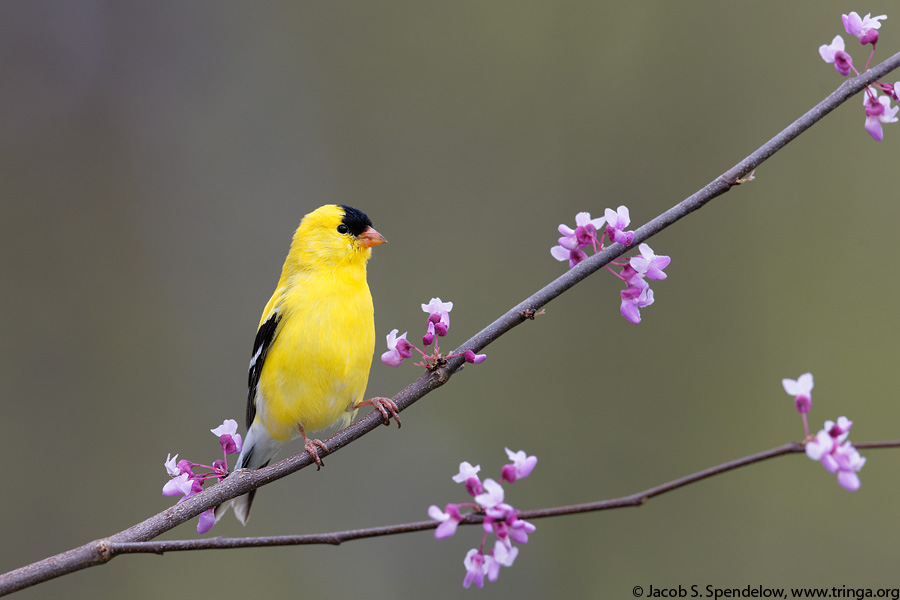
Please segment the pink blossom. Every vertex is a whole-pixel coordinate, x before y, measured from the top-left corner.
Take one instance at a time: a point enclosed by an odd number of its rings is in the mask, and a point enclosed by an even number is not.
[[[490,509],[503,503],[504,497],[504,491],[501,485],[489,478],[483,483],[484,492],[475,497],[476,502],[486,509]]]
[[[443,302],[438,298],[432,298],[428,304],[421,305],[423,311],[429,314],[428,322],[433,323],[436,334],[441,337],[445,336],[449,328],[449,313],[453,307],[453,302]]]
[[[187,496],[193,495],[193,484],[194,482],[188,473],[183,473],[169,480],[164,486],[162,492],[163,496],[175,496],[180,494]]]
[[[515,542],[524,544],[528,542],[528,533],[534,532],[537,528],[532,523],[519,519],[514,515],[511,517],[512,521],[509,525],[508,535]]]
[[[844,442],[849,435],[849,432],[854,423],[844,416],[838,418],[836,423],[829,420],[824,422],[824,430],[839,444]]]
[[[619,207],[616,211],[609,209],[605,209],[605,217],[607,222],[606,233],[611,241],[627,246],[632,243],[634,235],[634,231],[625,231],[625,229],[630,223],[630,217],[628,208],[624,205]]]
[[[871,13],[867,13],[862,19],[857,12],[850,12],[849,15],[845,14],[842,15],[842,22],[847,33],[858,38],[863,45],[870,43],[875,44],[878,39],[878,34],[876,30],[880,28],[881,24],[880,21],[886,19],[887,15],[882,15],[875,17],[871,17]]]
[[[239,453],[242,448],[242,440],[240,435],[236,433],[238,425],[236,421],[232,419],[226,419],[219,427],[211,430],[214,435],[218,436],[220,445],[226,454]]]
[[[441,511],[436,505],[431,505],[428,510],[429,517],[442,523],[437,528],[435,532],[436,539],[443,539],[451,536],[456,532],[458,524],[462,519],[459,509],[459,505],[450,503],[446,505],[445,510]]]
[[[832,421],[826,421],[823,429],[818,432],[814,440],[807,442],[806,447],[806,453],[811,459],[819,461],[826,470],[833,474],[837,474],[838,483],[849,491],[856,491],[861,485],[857,472],[865,465],[866,459],[861,457],[857,449],[846,439],[853,422],[845,417],[839,417],[836,423]]]
[[[597,241],[597,233],[602,226],[606,223],[606,219],[602,217],[594,219],[590,219],[590,213],[586,212],[581,212],[576,215],[576,228],[572,229],[564,224],[560,224],[558,229],[562,236],[558,241],[560,246],[568,250],[575,250],[580,247],[589,247],[594,245]]]
[[[634,324],[639,324],[641,321],[640,309],[653,304],[654,300],[653,292],[646,283],[641,279],[636,279],[643,284],[643,286],[635,282],[620,292],[621,301],[620,312],[624,318]]]
[[[871,137],[877,141],[882,141],[883,137],[882,123],[891,123],[899,121],[896,115],[900,107],[895,106],[891,107],[891,97],[886,95],[877,96],[875,89],[870,87],[871,94],[867,92],[863,95],[866,118],[865,123],[865,130],[869,133]]]
[[[844,51],[845,45],[841,36],[837,34],[830,45],[823,45],[819,47],[819,54],[826,63],[834,63],[836,69],[841,75],[848,76],[852,68],[852,58]]]
[[[859,451],[848,442],[845,442],[835,451],[833,455],[838,467],[837,475],[838,483],[848,491],[855,491],[859,489],[861,485],[857,472],[862,469],[866,462],[865,458],[860,456]]]
[[[808,457],[816,461],[821,460],[823,456],[831,452],[834,447],[834,439],[824,430],[820,430],[814,439],[806,443],[805,447],[805,451]]]
[[[470,549],[467,554],[464,560],[464,565],[467,571],[463,583],[463,588],[468,588],[474,582],[477,587],[482,588],[484,584],[484,577],[487,571],[484,555],[476,549]]]
[[[811,391],[813,387],[813,377],[811,373],[805,373],[796,380],[784,378],[782,382],[784,390],[790,395],[795,397],[795,406],[798,412],[802,414],[808,413],[811,407]]]
[[[452,480],[457,483],[464,483],[468,494],[474,497],[482,493],[483,487],[477,474],[480,470],[480,466],[472,466],[469,462],[465,461],[460,464],[460,468],[458,474],[453,476]]]
[[[508,547],[498,540],[495,544],[494,548],[490,556],[491,560],[488,564],[487,575],[489,580],[493,582],[497,580],[501,566],[510,567],[512,566],[518,553],[518,548],[512,547]]]
[[[203,534],[209,531],[215,523],[214,508],[210,508],[199,515],[197,530],[198,534]]]
[[[582,261],[587,258],[587,254],[580,248],[568,249],[562,246],[555,246],[551,248],[551,255],[559,261],[564,261],[568,260],[570,269]]]
[[[167,458],[164,464],[168,474],[174,477],[180,475],[182,471],[178,467],[176,463],[178,457],[178,453],[173,457],[168,453]]]
[[[435,334],[435,327],[433,322],[428,321],[427,329],[425,334],[422,339],[424,347],[430,345],[433,341]]]
[[[475,354],[473,351],[469,350],[464,353],[464,358],[467,362],[475,364],[479,364],[485,360],[486,360],[486,354]]]
[[[511,483],[518,479],[526,477],[530,474],[536,465],[537,461],[537,456],[527,456],[524,451],[513,452],[508,448],[504,448],[512,464],[505,465],[502,469],[501,479]]]
[[[387,341],[388,351],[382,354],[381,359],[384,364],[395,367],[400,365],[404,360],[412,355],[411,351],[412,345],[406,340],[407,332],[397,337],[398,329],[393,329],[387,336]]]
[[[669,256],[659,256],[655,255],[651,247],[646,243],[642,243],[638,246],[642,256],[637,256],[630,259],[629,264],[636,273],[652,280],[665,280],[667,276],[663,271],[669,264],[671,260]]]

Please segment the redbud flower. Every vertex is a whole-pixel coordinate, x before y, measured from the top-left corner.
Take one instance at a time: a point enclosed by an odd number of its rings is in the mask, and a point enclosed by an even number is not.
[[[169,480],[164,486],[162,492],[163,496],[175,496],[180,494],[187,497],[193,494],[193,481],[188,473],[184,473]]]
[[[483,507],[487,517],[483,524],[485,531],[489,533],[493,530],[492,525],[493,521],[505,519],[510,512],[514,510],[512,506],[503,502],[504,498],[504,491],[501,485],[492,479],[486,479],[483,484],[484,492],[475,496],[475,501]]]
[[[534,525],[518,518],[519,511],[504,502],[504,488],[493,479],[486,479],[482,487],[478,479],[479,466],[474,466],[467,462],[461,462],[459,472],[451,478],[457,483],[466,482],[467,491],[474,496],[477,503],[447,504],[443,511],[435,505],[428,507],[428,516],[440,522],[434,536],[442,539],[453,535],[463,518],[460,512],[461,507],[474,508],[476,513],[484,514],[482,525],[484,533],[480,547],[469,551],[464,560],[466,572],[463,584],[466,589],[473,583],[482,588],[486,574],[490,581],[496,581],[502,566],[512,566],[519,551],[513,546],[513,542],[528,543],[528,533],[535,531]],[[526,477],[533,469],[537,461],[536,457],[526,455],[525,451],[513,452],[506,448],[507,455],[514,463],[504,466],[504,472],[518,469],[518,478]],[[497,537],[493,550],[486,554],[484,549],[491,532]],[[469,488],[478,483],[478,491]]]
[[[667,267],[671,261],[670,256],[659,256],[655,255],[651,247],[646,243],[642,243],[638,246],[642,256],[637,256],[630,259],[629,264],[637,273],[651,280],[664,280],[668,275],[662,271]]]
[[[485,492],[474,497],[476,502],[486,509],[490,509],[503,503],[504,497],[504,491],[501,485],[492,479],[488,479],[483,483]]]
[[[587,254],[580,248],[568,249],[562,246],[555,246],[551,248],[551,255],[559,261],[569,261],[569,267],[572,268],[582,261],[587,258]]]
[[[863,94],[866,118],[865,123],[865,128],[872,138],[881,142],[883,138],[882,123],[891,123],[899,121],[896,115],[900,107],[891,107],[891,99],[888,95],[877,96],[874,88],[870,87],[871,95],[868,93]]]
[[[848,15],[842,14],[842,22],[847,33],[858,38],[863,45],[870,43],[875,44],[878,38],[877,30],[881,25],[880,21],[887,18],[886,14],[875,17],[871,17],[870,12],[861,18],[857,12],[852,12]]]
[[[484,555],[476,549],[470,549],[467,554],[464,560],[464,565],[467,571],[464,578],[463,587],[468,588],[474,582],[477,587],[482,588],[484,584],[484,577],[487,571]]]
[[[168,453],[167,458],[164,464],[167,471],[172,477],[177,476],[182,473],[181,469],[177,466],[177,462],[178,454],[173,457]]]
[[[830,420],[825,421],[824,430],[828,432],[830,436],[834,438],[838,444],[842,443],[846,440],[853,425],[852,421],[842,415],[838,419],[836,423]]]
[[[501,479],[506,481],[512,483],[517,479],[525,478],[532,472],[537,462],[537,456],[527,456],[524,451],[513,452],[508,448],[504,448],[512,464],[505,465],[502,469]]]
[[[486,359],[486,354],[475,354],[473,351],[469,350],[464,353],[464,357],[467,362],[475,364],[479,364]]]
[[[813,387],[813,377],[811,373],[805,373],[796,380],[784,378],[782,382],[785,391],[790,395],[795,397],[795,407],[800,414],[808,413],[811,407],[811,391]]]
[[[580,247],[592,247],[597,240],[597,233],[602,226],[606,223],[606,218],[602,217],[594,219],[590,219],[590,213],[586,212],[581,212],[576,215],[576,228],[572,229],[564,224],[560,224],[558,228],[559,232],[563,235],[558,241],[563,248],[570,250],[574,250]]]
[[[511,518],[511,523],[509,523],[508,535],[511,540],[523,544],[528,542],[528,533],[534,532],[536,530],[536,526],[529,522],[519,519],[514,514],[508,518],[508,522]]]
[[[210,508],[199,515],[199,518],[197,530],[199,534],[203,534],[209,531],[215,523],[215,519],[214,508]]]
[[[441,511],[436,505],[431,505],[428,510],[428,516],[442,523],[435,530],[435,538],[440,539],[450,537],[456,532],[458,525],[462,518],[457,504],[446,504],[445,510]]]
[[[398,329],[393,329],[387,336],[387,343],[388,351],[382,354],[381,359],[384,364],[395,367],[400,365],[405,359],[411,357],[411,344],[406,340],[407,332],[397,337]]]
[[[852,68],[852,58],[844,51],[845,45],[841,36],[837,34],[830,45],[824,45],[820,46],[819,51],[821,57],[827,63],[834,63],[836,69],[841,75],[848,76]]]
[[[429,321],[427,327],[426,333],[422,339],[424,347],[430,345],[433,341],[435,334],[435,328],[433,322]]]
[[[472,466],[469,462],[465,461],[460,464],[459,473],[453,476],[452,480],[457,483],[465,483],[467,493],[474,497],[482,493],[483,489],[481,482],[477,474],[480,470],[480,465]]]
[[[866,459],[861,457],[857,449],[846,439],[853,422],[845,417],[840,417],[836,423],[832,421],[826,421],[823,429],[819,431],[814,439],[806,444],[806,453],[811,459],[819,461],[827,471],[837,475],[838,483],[848,491],[856,491],[861,485],[857,472],[865,465]]]
[[[859,489],[861,485],[857,472],[865,465],[866,459],[860,456],[859,452],[848,441],[840,446],[830,455],[823,456],[823,466],[832,473],[837,473],[837,479],[839,484],[845,489],[849,491],[855,491]],[[833,468],[825,460],[830,457],[834,462]]]
[[[518,548],[513,547],[511,548],[499,541],[496,541],[492,555],[494,558],[500,565],[509,567],[512,566],[515,559],[518,553]]]
[[[653,304],[654,300],[653,292],[646,283],[641,279],[637,278],[632,280],[635,283],[630,283],[628,287],[620,292],[621,301],[620,312],[624,318],[634,324],[639,324],[641,321],[640,309]]]
[[[824,429],[819,431],[814,439],[806,443],[805,448],[805,452],[810,459],[817,461],[821,460],[822,456],[831,452],[834,447],[834,440]]]
[[[630,217],[628,208],[625,206],[619,206],[617,210],[605,209],[605,217],[607,222],[606,233],[611,241],[627,246],[631,244],[634,236],[634,231],[624,231],[626,227],[630,224]]]
[[[432,298],[428,304],[421,305],[423,311],[429,314],[428,321],[434,324],[435,333],[439,336],[445,336],[449,327],[449,313],[453,306],[453,302],[443,302],[438,298]]]
[[[232,419],[226,419],[220,427],[210,430],[214,435],[218,436],[220,445],[226,454],[239,453],[242,448],[242,439],[240,435],[236,433],[238,425],[236,421]]]

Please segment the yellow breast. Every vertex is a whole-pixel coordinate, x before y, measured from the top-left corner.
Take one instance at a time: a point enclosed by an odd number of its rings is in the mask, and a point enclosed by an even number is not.
[[[319,272],[312,276],[298,276],[280,286],[272,300],[282,317],[280,330],[270,348],[261,373],[257,397],[257,418],[262,420],[273,438],[283,440],[299,436],[298,424],[308,432],[326,428],[343,417],[348,421],[355,415],[347,411],[351,404],[363,400],[375,345],[373,306],[363,267],[360,271],[340,269],[324,274]]]

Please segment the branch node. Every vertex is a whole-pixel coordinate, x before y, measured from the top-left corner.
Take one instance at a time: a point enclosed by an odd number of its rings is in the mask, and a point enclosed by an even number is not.
[[[719,178],[728,185],[730,190],[731,187],[739,185],[755,180],[755,169],[748,174],[744,177],[740,177],[733,180],[728,179],[723,175]]]
[[[95,549],[97,553],[98,558],[103,564],[109,561],[115,556],[111,549],[109,540],[105,539],[97,540]]]

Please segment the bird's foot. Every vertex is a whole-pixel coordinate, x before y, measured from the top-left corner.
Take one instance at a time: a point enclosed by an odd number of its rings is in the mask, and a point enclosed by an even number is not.
[[[384,397],[377,397],[372,399],[359,402],[352,407],[356,409],[362,406],[370,405],[377,409],[382,415],[386,425],[390,425],[390,416],[393,416],[399,428],[401,424],[398,413],[399,410],[396,404],[392,399]]]
[[[309,439],[304,436],[304,449],[308,452],[315,462],[318,470],[325,465],[324,464],[318,453],[318,449],[323,450],[327,455],[328,450],[324,443],[318,439]]]

